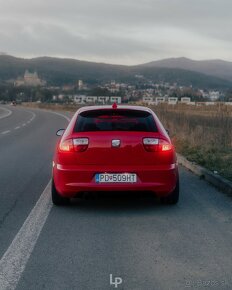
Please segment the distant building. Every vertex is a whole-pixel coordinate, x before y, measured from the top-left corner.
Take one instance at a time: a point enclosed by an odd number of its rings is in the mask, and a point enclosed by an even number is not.
[[[206,107],[207,106],[211,105],[215,105],[215,102],[211,102],[213,101],[209,102],[205,102]]]
[[[115,102],[118,104],[121,104],[122,102],[122,101],[121,97],[115,96],[95,96],[77,95],[67,95],[62,94],[58,95],[54,95],[53,97],[53,101],[61,100],[61,101],[65,99],[66,98],[73,101],[74,103],[79,104],[111,104]]]
[[[110,102],[112,103],[116,102],[117,104],[121,104],[121,97],[116,96],[112,96],[111,98],[110,96]]]
[[[142,100],[142,102],[146,104],[151,105],[155,104],[155,102],[153,98],[153,97],[148,96],[144,96]]]
[[[220,92],[218,91],[211,91],[210,90],[209,95],[210,100],[214,101],[218,100],[220,96]]]
[[[57,95],[53,95],[52,99],[53,101],[57,101],[58,100],[63,101],[65,97],[65,95],[61,94]]]
[[[70,98],[72,98],[75,103],[80,104],[93,104],[99,103],[103,104],[112,103],[117,102],[115,103],[121,104],[122,100],[121,101],[121,97],[115,96],[94,96],[78,95],[70,96]]]
[[[156,104],[163,103],[165,102],[165,97],[156,97]]]
[[[178,98],[174,97],[169,97],[168,100],[168,104],[176,105],[178,101]]]
[[[78,89],[81,90],[84,88],[84,84],[82,80],[78,80]]]
[[[36,71],[32,73],[27,70],[26,70],[24,74],[24,77],[22,78],[19,77],[15,82],[14,85],[17,86],[41,86],[46,85],[46,82],[40,79]]]
[[[85,98],[85,102],[88,103],[96,103],[98,98],[97,96],[86,96]]]
[[[209,93],[204,91],[205,90],[199,90],[200,94],[203,98],[209,98]]]
[[[73,96],[72,96],[74,103],[79,104],[84,104],[85,103],[86,95],[75,95]]]
[[[104,104],[108,103],[110,101],[110,97],[108,96],[99,96],[97,99],[98,102]]]
[[[187,104],[191,102],[191,98],[189,97],[182,97],[181,99],[181,103],[183,103]]]

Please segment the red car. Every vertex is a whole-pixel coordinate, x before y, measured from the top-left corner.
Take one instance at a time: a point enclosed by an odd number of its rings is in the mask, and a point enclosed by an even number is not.
[[[52,193],[52,200],[55,205],[61,205],[66,203],[71,198],[80,196],[84,192],[96,191],[101,192],[106,191],[110,192],[115,191],[130,191],[151,192],[160,197],[162,201],[171,204],[177,204],[179,197],[179,179],[177,161],[174,147],[167,133],[158,118],[152,110],[148,108],[139,106],[118,106],[115,104],[112,106],[96,106],[84,107],[78,110],[73,117],[66,130],[61,129],[57,133],[58,136],[62,136],[57,145],[54,157],[53,166]]]

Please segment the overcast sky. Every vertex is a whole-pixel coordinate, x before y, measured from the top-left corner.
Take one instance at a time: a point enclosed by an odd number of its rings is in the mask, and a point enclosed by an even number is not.
[[[0,0],[0,52],[6,52],[12,55],[24,57],[49,56],[66,57],[101,62],[124,64],[136,64],[164,58],[185,56],[194,59],[222,59],[232,61],[232,0],[226,0],[89,0]]]

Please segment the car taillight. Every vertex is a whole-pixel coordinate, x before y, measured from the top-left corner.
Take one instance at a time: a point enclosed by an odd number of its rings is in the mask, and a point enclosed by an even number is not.
[[[167,141],[162,139],[159,139],[159,151],[169,151],[173,149],[173,145]]]
[[[173,148],[172,144],[165,140],[156,138],[144,138],[143,140],[143,144],[146,151],[152,152],[163,151],[169,151],[173,149]]]
[[[85,151],[88,147],[89,142],[88,138],[76,138],[74,139],[68,139],[61,142],[59,146],[59,150],[62,152],[81,152]]]
[[[62,152],[72,152],[74,151],[73,140],[71,139],[66,140],[62,141],[59,145],[59,150]]]

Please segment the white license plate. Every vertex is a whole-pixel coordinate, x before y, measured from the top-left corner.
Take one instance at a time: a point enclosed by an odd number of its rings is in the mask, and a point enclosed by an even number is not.
[[[114,173],[106,173],[102,174],[97,174],[95,175],[95,179],[96,183],[136,183],[137,181],[137,175],[132,173],[124,173],[120,174]]]

